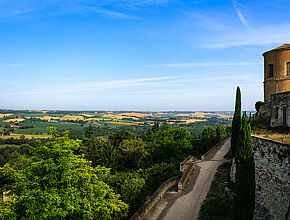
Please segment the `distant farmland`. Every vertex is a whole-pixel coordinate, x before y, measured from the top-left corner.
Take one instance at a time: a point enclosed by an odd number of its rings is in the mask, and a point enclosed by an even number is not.
[[[70,130],[75,133],[83,133],[85,129],[91,126],[94,126],[106,129],[122,127],[149,127],[156,123],[163,123],[167,122],[171,126],[185,126],[189,128],[200,128],[208,125],[225,124],[230,124],[232,117],[232,112],[116,112],[110,111],[106,112],[70,111],[18,111],[0,110],[0,135],[3,134],[4,130],[10,129],[10,136],[0,136],[0,138],[7,138],[12,137],[17,138],[24,134],[26,138],[45,138],[49,137],[47,127],[56,127],[60,130]]]

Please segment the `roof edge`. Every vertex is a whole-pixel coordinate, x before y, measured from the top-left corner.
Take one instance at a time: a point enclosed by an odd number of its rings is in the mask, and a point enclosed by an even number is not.
[[[290,44],[284,44],[282,45],[277,47],[273,49],[267,51],[262,54],[264,57],[264,53],[265,54],[269,52],[283,50],[290,50]]]

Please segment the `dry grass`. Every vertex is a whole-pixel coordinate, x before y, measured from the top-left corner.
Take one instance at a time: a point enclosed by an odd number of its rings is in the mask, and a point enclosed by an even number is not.
[[[86,121],[100,121],[104,119],[101,118],[87,118]]]
[[[136,117],[129,116],[125,116],[122,114],[115,115],[113,114],[106,114],[101,117],[115,119],[119,120],[126,119],[132,119],[136,120]]]
[[[24,134],[26,135],[22,134],[11,134],[8,136],[0,136],[1,139],[16,138],[18,139],[19,138],[22,136],[24,136],[24,137],[29,139],[36,138],[36,139],[43,138],[51,138],[51,135],[30,135]]]
[[[44,117],[39,117],[40,119],[45,120],[56,120],[60,119],[60,117],[56,117],[46,116],[42,116]]]
[[[82,114],[83,116],[88,117],[94,117],[96,115],[88,114]]]
[[[202,121],[206,121],[206,119],[190,119],[186,120],[185,124],[195,123],[196,122]]]
[[[176,117],[190,117],[191,114],[178,114],[176,115],[174,116]]]
[[[21,122],[25,120],[26,119],[20,118],[15,118],[11,119],[8,119],[3,122]]]
[[[12,114],[0,114],[0,118],[8,117],[14,115]]]
[[[199,112],[194,112],[196,113],[192,113],[191,116],[192,117],[206,118],[209,117],[213,116],[217,116],[221,118],[232,118],[232,116],[230,115],[226,115],[217,113],[213,113]]]
[[[136,117],[148,117],[153,115],[150,113],[137,113],[133,112],[131,113],[125,113],[119,114],[123,116]]]
[[[121,119],[125,118],[124,117],[120,115],[108,114],[106,114],[101,117],[108,118]]]
[[[62,117],[59,119],[62,121],[72,120],[73,121],[85,120],[84,116],[75,116],[67,115]]]
[[[256,136],[258,136],[264,138],[270,139],[290,144],[290,132],[288,133],[281,133],[265,130],[259,130],[252,133],[252,134]]]
[[[110,121],[112,122],[108,122],[106,123],[115,124],[128,125],[136,125],[136,123],[132,122],[133,123],[125,122],[120,122]]]

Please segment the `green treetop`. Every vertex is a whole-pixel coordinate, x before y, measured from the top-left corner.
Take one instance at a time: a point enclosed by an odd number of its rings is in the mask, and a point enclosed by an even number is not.
[[[101,166],[91,167],[90,162],[79,156],[73,154],[73,151],[79,147],[80,141],[69,139],[67,133],[60,135],[52,128],[55,141],[48,142],[44,145],[40,145],[32,150],[33,158],[30,164],[19,170],[14,169],[8,164],[0,168],[0,191],[10,191],[9,195],[9,199],[6,204],[0,204],[0,209],[1,217],[5,219],[120,219],[126,217],[128,206],[119,199],[119,195],[114,193],[112,189],[107,184],[103,182],[104,177],[108,174],[109,169]]]
[[[236,152],[237,140],[239,132],[241,120],[241,92],[239,87],[237,87],[236,94],[235,112],[234,115],[232,123],[232,128],[231,145],[231,150],[234,156],[235,156]]]

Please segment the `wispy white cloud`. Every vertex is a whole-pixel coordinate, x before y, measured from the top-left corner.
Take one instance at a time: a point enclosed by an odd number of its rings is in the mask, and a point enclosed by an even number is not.
[[[226,62],[222,63],[206,62],[199,63],[199,62],[194,63],[194,62],[192,63],[171,63],[163,64],[147,65],[145,66],[152,67],[203,67],[220,66],[242,66],[257,65],[261,65],[261,63],[259,62],[250,62],[244,63]]]
[[[46,88],[42,87],[41,89],[32,91],[21,91],[5,93],[0,93],[0,96],[23,95],[44,95],[53,94],[70,93],[95,91],[109,89],[119,88],[132,87],[145,86],[149,87],[149,86],[153,87],[162,86],[171,86],[182,85],[182,83],[178,83],[171,80],[179,78],[179,76],[168,77],[167,75],[163,77],[144,78],[125,80],[116,80],[101,82],[81,82],[76,84],[64,85],[60,87],[53,87],[55,88],[49,87]]]
[[[129,9],[146,7],[147,6],[160,5],[167,4],[168,0],[107,0],[103,1],[87,0],[86,1],[80,0],[69,0],[65,1],[51,0],[50,1],[44,0],[28,0],[20,2],[17,0],[9,0],[9,4],[4,0],[2,3],[0,0],[0,16],[10,16],[21,15],[40,12],[52,14],[81,13],[92,13],[90,12],[98,13],[102,15],[106,15],[108,17],[124,19],[136,19],[136,17],[125,13],[120,11],[126,11],[126,13],[129,13]]]
[[[247,27],[249,26],[248,22],[247,21],[241,12],[239,8],[236,7],[236,11],[241,22]]]
[[[116,11],[110,10],[100,7],[86,7],[82,10],[87,11],[89,11],[97,13],[103,15],[107,17],[123,19],[134,19],[139,20],[140,18],[133,16],[132,16],[122,13]]]
[[[192,23],[196,23],[194,24],[210,31],[217,31],[217,32],[221,31],[225,31],[228,29],[230,29],[231,25],[223,23],[224,22],[219,21],[219,20],[215,15],[215,17],[203,14],[205,13],[200,13],[189,11],[191,12],[185,12],[185,13],[189,18],[190,19],[186,19],[190,21],[190,27]]]
[[[211,39],[208,39],[208,43],[203,45],[203,47],[210,48],[225,48],[243,46],[256,46],[276,44],[281,44],[289,42],[290,38],[290,23],[286,23],[282,24],[263,26],[259,26],[254,28],[255,31],[249,30],[233,30],[230,32],[224,33]]]
[[[236,1],[232,0],[232,3],[235,9],[239,19],[244,25],[245,27],[249,27],[248,21],[247,21],[242,13],[238,7],[239,3]]]
[[[158,5],[167,4],[168,2],[168,0],[111,0],[111,3],[119,4],[127,6],[139,6],[154,5]]]
[[[0,64],[0,67],[23,67],[28,65],[25,64],[20,64],[14,63],[16,64]]]

